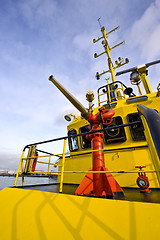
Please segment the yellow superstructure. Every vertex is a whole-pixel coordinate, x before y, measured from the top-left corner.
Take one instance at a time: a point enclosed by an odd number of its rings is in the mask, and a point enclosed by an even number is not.
[[[118,182],[122,187],[136,187],[137,172],[136,172],[135,166],[140,166],[138,165],[146,166],[145,171],[153,171],[147,173],[148,179],[149,177],[151,187],[159,187],[156,171],[154,164],[153,165],[154,158],[152,155],[152,149],[149,148],[150,142],[150,138],[146,140],[134,141],[131,134],[129,127],[125,127],[126,141],[122,142],[108,144],[104,141],[105,164],[109,171],[117,173],[112,173]],[[151,94],[145,94],[148,98],[147,100],[133,103],[126,103],[126,100],[119,100],[116,107],[114,109],[116,113],[115,117],[121,116],[124,125],[128,123],[127,116],[129,114],[138,112],[138,108],[137,104],[139,103],[149,108],[156,109],[159,113],[160,99],[156,97],[156,93]],[[79,170],[86,171],[90,168],[92,164],[92,159],[91,154],[85,154],[89,152],[89,150],[87,147],[86,149],[82,148],[82,138],[80,135],[78,138],[78,150],[70,153],[72,155],[68,158],[66,158],[65,167],[65,171],[70,170],[77,171]],[[80,117],[77,117],[68,127],[68,131],[76,130],[77,134],[79,134],[82,127],[88,125],[88,122]],[[71,183],[79,183],[83,180],[84,174],[66,174],[64,177],[64,182]],[[128,173],[118,173],[120,171],[130,172]],[[94,113],[98,112],[98,109],[94,109]],[[136,173],[129,173],[134,172]]]

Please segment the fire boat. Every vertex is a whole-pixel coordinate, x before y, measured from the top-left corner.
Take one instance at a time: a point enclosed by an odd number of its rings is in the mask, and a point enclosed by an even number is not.
[[[59,83],[53,75],[49,76],[49,81],[65,96],[64,102],[69,100],[81,115],[68,114],[64,118],[70,122],[67,127],[67,136],[28,144],[23,149],[15,180],[14,186],[6,188],[0,191],[1,210],[1,239],[64,239],[110,239],[127,240],[156,239],[160,238],[159,222],[160,208],[160,93],[160,82],[157,86],[157,91],[153,93],[148,78],[149,68],[160,63],[160,60],[138,65],[121,71],[116,70],[129,62],[128,58],[124,59],[120,57],[113,63],[111,56],[111,50],[123,44],[123,41],[110,48],[107,36],[117,30],[119,26],[106,33],[105,27],[101,27],[102,36],[93,40],[94,45],[101,40],[104,50],[101,54],[94,53],[95,58],[107,53],[108,69],[102,73],[97,72],[95,76],[98,81],[106,73],[111,76],[106,79],[106,84],[97,89],[98,101],[98,106],[94,107],[93,103],[95,96],[92,91],[88,91],[85,96],[87,101],[87,108],[80,103],[72,94]],[[57,176],[57,183],[35,185],[25,185],[25,178],[29,176]],[[133,88],[118,80],[118,76],[130,73],[130,82]],[[63,151],[57,154],[54,145],[63,141]],[[46,152],[42,147],[48,143],[53,145],[53,152]],[[17,181],[20,176],[22,180],[22,185],[17,187]],[[46,170],[38,170],[40,165],[44,165]]]

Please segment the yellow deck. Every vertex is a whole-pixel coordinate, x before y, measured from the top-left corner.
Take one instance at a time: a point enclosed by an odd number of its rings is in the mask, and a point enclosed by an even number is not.
[[[38,191],[10,188],[4,188],[0,193],[0,239],[3,240],[40,239],[44,240],[49,239],[101,239],[120,239],[140,240],[145,239],[160,239],[159,217],[160,213],[160,204],[133,202],[118,200],[113,200],[94,198],[75,196],[71,195]]]

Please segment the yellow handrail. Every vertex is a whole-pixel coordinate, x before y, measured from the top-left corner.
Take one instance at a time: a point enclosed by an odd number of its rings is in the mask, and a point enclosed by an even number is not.
[[[20,161],[17,172],[14,184],[14,186],[16,186],[19,174],[20,170],[21,167],[23,172],[23,158],[25,150],[23,150]],[[22,181],[22,186],[23,184],[23,179]]]
[[[62,193],[63,185],[63,181],[64,169],[65,159],[66,145],[66,139],[64,139],[63,155],[62,161],[61,174],[60,183],[60,187],[59,192]]]

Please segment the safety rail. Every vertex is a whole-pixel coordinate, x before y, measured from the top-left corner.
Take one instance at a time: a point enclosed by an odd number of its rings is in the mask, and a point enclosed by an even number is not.
[[[70,156],[70,154],[66,152],[66,145],[67,139],[71,138],[72,137],[77,137],[82,136],[93,133],[105,131],[111,129],[126,127],[140,123],[140,121],[135,121],[135,122],[119,125],[112,127],[108,127],[90,132],[81,133],[54,139],[44,141],[26,145],[23,150],[18,168],[15,180],[14,187],[15,185],[16,187],[18,178],[21,174],[22,178],[22,186],[24,186],[24,177],[28,175],[32,176],[35,175],[44,175],[49,176],[56,175],[60,175],[60,179],[59,184],[60,182],[59,192],[62,192],[63,188],[63,180],[64,174],[71,173],[75,174],[76,173],[89,173],[87,172],[94,173],[103,173],[107,172],[112,173],[138,173],[138,171],[122,171],[124,170],[116,171],[86,171],[65,171],[64,169],[65,163],[65,159]],[[37,145],[58,141],[60,140],[64,140],[63,149],[63,153],[59,154],[55,154],[49,153],[45,151],[37,149]],[[36,163],[48,165],[47,170],[48,171],[40,171],[33,169],[35,159],[36,159]],[[50,162],[52,157],[57,157],[62,159],[61,163],[62,164]],[[31,148],[32,146],[34,150],[32,155],[27,155],[29,156],[25,157],[24,156],[26,149],[29,149],[28,154],[31,152]],[[93,149],[86,151],[85,150],[85,154],[90,154],[96,151],[104,151],[107,149],[95,150],[91,150]],[[60,167],[61,169],[57,171],[50,171],[50,166],[55,166],[59,168]],[[48,162],[39,160],[39,158],[48,158]],[[39,152],[46,154],[41,156],[40,155],[34,153]],[[76,154],[73,156],[77,156],[80,154]],[[26,163],[24,167],[24,162]],[[151,172],[155,172],[153,171],[148,171]]]
[[[98,89],[98,105],[101,106],[105,104],[103,103],[111,104],[112,102],[112,104],[117,102],[117,100],[126,99],[125,93],[125,89],[128,89],[126,85],[125,85],[120,81],[116,81],[113,83],[111,83],[103,86]],[[133,94],[132,92],[132,96],[135,96],[134,92]],[[118,88],[118,84],[120,85]]]

